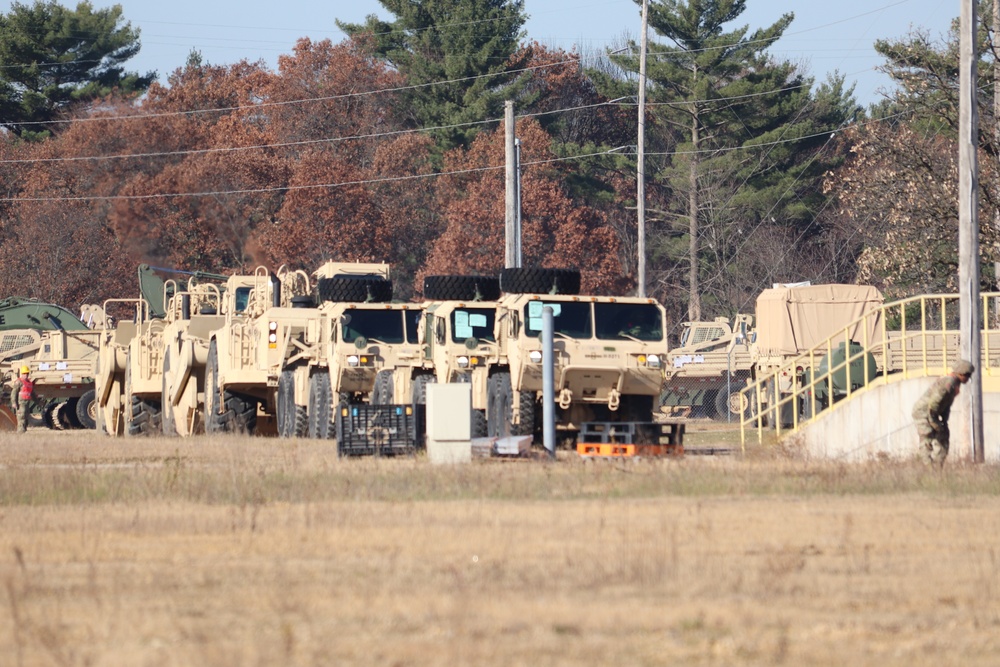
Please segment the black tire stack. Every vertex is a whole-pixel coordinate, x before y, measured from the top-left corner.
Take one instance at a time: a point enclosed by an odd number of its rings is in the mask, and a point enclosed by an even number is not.
[[[393,289],[392,281],[376,275],[338,275],[332,277],[320,278],[317,285],[317,293],[319,302],[337,302],[382,303],[391,301]]]
[[[549,294],[574,295],[579,294],[581,283],[581,274],[577,269],[555,268],[520,268],[506,268],[501,271],[499,278],[500,287],[503,292],[529,294]]]
[[[497,277],[462,275],[431,275],[424,278],[423,294],[426,299],[431,300],[491,301],[496,301],[501,296],[500,281]]]

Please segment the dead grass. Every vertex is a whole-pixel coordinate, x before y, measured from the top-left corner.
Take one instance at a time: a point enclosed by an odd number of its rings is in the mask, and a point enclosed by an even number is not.
[[[343,460],[325,443],[237,438],[115,440],[37,432],[0,438],[0,661],[12,665],[660,665],[993,665],[1000,643],[998,469],[951,464],[941,473],[910,464],[833,465],[802,461],[772,448],[749,456],[637,462],[510,462],[439,468],[417,460]]]

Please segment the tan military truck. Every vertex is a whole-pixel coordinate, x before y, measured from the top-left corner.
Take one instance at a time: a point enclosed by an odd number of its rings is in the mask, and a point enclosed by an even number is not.
[[[132,299],[109,299],[91,314],[100,324],[99,358],[95,384],[97,421],[98,429],[111,435],[153,435],[162,433],[162,399],[164,391],[164,364],[167,348],[164,336],[167,331],[176,348],[191,323],[192,299],[196,313],[194,321],[201,319],[200,308],[217,307],[220,287],[200,280],[224,281],[228,277],[217,274],[157,268],[143,263],[137,267],[140,297]],[[183,276],[166,280],[160,277],[160,273]],[[192,417],[185,424],[194,425],[196,420]]]
[[[418,333],[421,309],[418,304],[392,303],[392,284],[387,263],[341,263],[327,262],[315,274],[317,279],[318,319],[294,341],[297,349],[287,356],[286,372],[293,372],[297,389],[304,385],[307,398],[307,433],[311,437],[324,439],[336,436],[336,419],[342,406],[376,403],[379,399],[389,403],[396,397],[408,402],[415,389],[423,384],[419,376],[431,373],[430,363],[423,360]],[[397,367],[409,369],[395,377],[391,371]]]
[[[497,301],[500,297],[499,279],[493,276],[447,275],[425,276],[423,291],[426,300],[423,305],[422,342],[423,358],[433,368],[433,376],[426,373],[426,366],[422,366],[415,382],[410,383],[417,389],[414,402],[423,402],[427,381],[472,383],[471,433],[473,438],[487,436],[488,377],[491,369],[497,368],[500,356],[495,331]],[[394,374],[412,378],[411,368],[398,369]],[[392,395],[385,396],[380,393],[378,403],[392,403]],[[380,375],[394,372],[382,371]]]
[[[753,336],[753,315],[739,314],[731,321],[723,316],[711,321],[683,322],[679,346],[666,353],[661,411],[672,416],[696,418],[712,418],[723,421],[738,420],[750,410],[749,401],[740,397],[740,391],[746,386],[753,363],[750,353],[751,340]]]
[[[199,284],[190,280],[185,290],[177,286],[167,303],[162,334],[163,348],[161,367],[160,421],[162,434],[188,436],[204,431],[204,378],[211,333],[224,325],[226,308],[237,307],[245,300],[253,286],[253,276],[231,276],[223,287],[212,283]]]
[[[10,384],[22,366],[27,366],[35,383],[36,397],[45,402],[41,415],[43,423],[50,428],[94,428],[94,378],[96,366],[99,334],[73,313],[59,306],[35,300],[12,297],[0,301],[0,373],[5,389],[0,409],[7,418],[7,399]]]
[[[240,431],[300,435],[305,408],[306,386],[296,383],[296,349],[307,328],[316,327],[317,311],[308,273],[281,268],[275,275],[260,266],[252,277],[235,278],[222,295],[222,326],[203,332],[208,338],[198,337],[197,346],[205,346],[203,370],[204,402],[204,429],[209,433]],[[186,357],[197,363],[200,352]],[[289,424],[290,431],[282,431],[282,424]]]
[[[493,437],[533,434],[540,431],[542,379],[542,324],[544,308],[549,305],[554,311],[555,396],[557,428],[574,438],[584,422],[652,422],[654,402],[660,394],[663,356],[666,349],[664,308],[653,299],[631,297],[579,296],[580,275],[576,270],[517,268],[502,270],[499,281],[504,294],[498,299],[495,329],[499,353],[496,365],[489,370],[485,397],[488,432]]]
[[[803,366],[790,366],[789,361],[812,349],[835,334],[844,333],[847,338],[855,341],[874,340],[880,324],[875,318],[861,322],[862,316],[881,307],[885,299],[876,287],[861,285],[832,284],[777,286],[763,291],[758,297],[756,307],[756,333],[749,350],[753,361],[752,382],[763,381],[764,390],[759,397],[749,396],[750,402],[759,402],[763,410],[793,393],[802,383],[807,369]],[[781,406],[781,424],[792,424],[794,411],[800,409],[791,400]],[[849,331],[844,332],[845,327],[854,327]]]

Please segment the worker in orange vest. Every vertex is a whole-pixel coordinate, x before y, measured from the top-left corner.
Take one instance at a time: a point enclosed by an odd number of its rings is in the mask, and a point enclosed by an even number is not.
[[[26,432],[28,420],[30,413],[30,403],[35,398],[34,385],[34,381],[30,379],[30,368],[26,365],[20,367],[20,376],[14,381],[11,393],[11,407],[16,412],[17,418],[17,432],[22,433]]]

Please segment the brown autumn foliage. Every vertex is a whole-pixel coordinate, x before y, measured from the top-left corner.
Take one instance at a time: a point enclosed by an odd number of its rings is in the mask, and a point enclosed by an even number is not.
[[[230,67],[190,66],[174,74],[171,87],[151,90],[149,107],[154,116],[142,122],[135,138],[151,152],[175,152],[155,158],[162,161],[159,169],[130,179],[120,192],[129,199],[118,200],[110,221],[133,256],[157,265],[224,272],[234,269],[246,269],[251,262],[244,242],[256,224],[269,217],[279,205],[279,188],[287,178],[288,167],[280,154],[267,146],[276,140],[262,117],[258,102],[273,76],[260,66],[243,62]],[[199,109],[222,109],[203,113],[183,113]],[[167,125],[167,142],[158,141],[164,134],[162,126]],[[212,193],[204,196],[189,196],[199,192]]]
[[[583,272],[583,291],[596,293],[613,292],[621,285],[621,274],[616,252],[617,240],[599,212],[589,207],[575,204],[568,196],[550,146],[550,138],[535,120],[527,119],[517,123],[517,135],[521,142],[522,176],[522,265],[527,266],[567,267],[578,268]],[[445,175],[437,179],[437,198],[446,221],[446,229],[435,244],[418,276],[418,286],[424,275],[458,273],[496,274],[503,265],[505,252],[504,229],[504,137],[502,129],[479,135],[468,151],[457,149],[445,155]]]
[[[274,134],[291,146],[281,148],[289,163],[288,190],[279,209],[268,224],[258,225],[251,239],[251,251],[258,260],[270,265],[287,264],[309,270],[328,258],[339,261],[384,261],[412,272],[434,236],[428,187],[420,177],[431,173],[429,137],[401,131],[401,125],[393,115],[397,108],[394,90],[403,84],[398,74],[387,69],[367,54],[363,40],[339,43],[300,41],[292,57],[282,57],[270,91],[269,123]],[[315,100],[301,105],[297,100]]]
[[[863,246],[858,262],[858,282],[876,285],[891,297],[917,293],[950,292],[958,290],[958,227],[957,210],[958,192],[957,149],[953,140],[937,134],[922,134],[906,126],[883,122],[870,124],[864,129],[855,129],[850,159],[827,183],[827,191],[837,193],[840,206],[838,237]],[[990,199],[981,196],[980,245],[983,259],[989,261],[998,257],[998,234],[991,214],[984,205]],[[981,179],[984,188],[991,188],[992,161],[980,159],[984,169]]]

